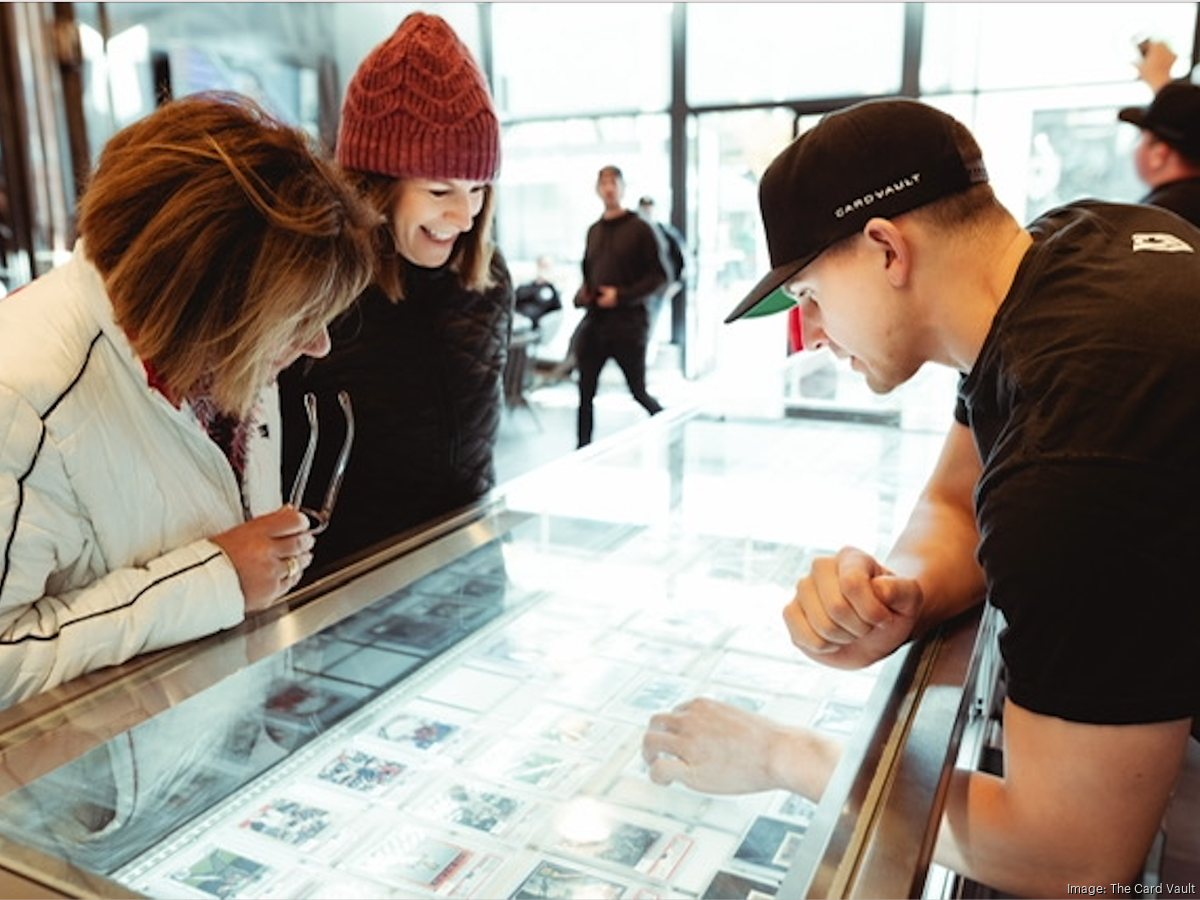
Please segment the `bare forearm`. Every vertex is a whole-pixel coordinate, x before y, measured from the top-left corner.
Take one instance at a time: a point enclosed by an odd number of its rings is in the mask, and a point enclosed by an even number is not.
[[[1022,822],[1008,801],[1003,780],[989,774],[959,770],[954,773],[934,858],[939,864],[972,880],[1012,896],[1051,898],[1068,896],[1068,886],[1126,884],[1139,873],[1137,863],[1122,863],[1119,858],[1079,860],[1070,845],[1072,841],[1071,828],[1064,829],[1056,836],[1038,827],[1039,823]]]
[[[916,626],[916,636],[973,606],[984,597],[985,577],[975,558],[979,536],[975,516],[973,495],[982,467],[972,436],[966,426],[956,423],[951,426],[938,462],[907,523],[888,557],[887,564],[895,573],[918,580],[922,590],[923,604]]]
[[[768,768],[772,784],[815,801],[819,801],[843,752],[841,743],[815,730],[804,728],[781,728],[772,741],[768,759]]]
[[[1093,725],[1032,713],[1009,701],[1004,707],[1004,778],[962,770],[953,773],[936,852],[936,861],[978,882],[1018,896],[1065,897],[1069,886],[1123,884],[1137,875],[1158,828],[1189,737],[1190,719],[1137,725]]]
[[[924,600],[914,636],[919,636],[938,624],[981,602],[985,593],[984,575],[975,558],[978,535],[973,516],[947,506],[921,502],[914,510],[905,529],[898,538],[886,560],[888,568],[900,575],[917,579],[921,586]]]

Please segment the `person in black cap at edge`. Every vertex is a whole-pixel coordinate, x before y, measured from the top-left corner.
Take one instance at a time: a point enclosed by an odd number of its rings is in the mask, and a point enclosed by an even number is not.
[[[1144,57],[1139,69],[1140,78],[1157,91],[1149,106],[1123,108],[1118,114],[1119,119],[1137,126],[1142,132],[1134,153],[1134,162],[1138,177],[1150,188],[1149,192],[1140,202],[1172,210],[1195,224],[1200,225],[1200,87],[1187,80],[1170,80],[1169,73],[1176,55],[1160,42],[1148,42],[1142,45]]]
[[[837,668],[863,668],[980,603],[994,604],[1007,619],[998,641],[1008,682],[1003,714],[1003,775],[957,768],[950,779],[935,857],[938,863],[1006,894],[1065,897],[1071,886],[1128,884],[1137,878],[1159,826],[1200,708],[1200,618],[1193,559],[1200,542],[1200,391],[1200,229],[1157,207],[1083,200],[1049,211],[1024,228],[995,198],[974,136],[954,118],[916,100],[867,101],[828,115],[774,159],[761,181],[760,200],[772,268],[726,321],[801,306],[806,349],[829,347],[882,394],[907,381],[928,361],[962,372],[954,416],[941,456],[885,562],[851,546],[814,561],[782,613],[793,641],[808,657]],[[651,718],[642,745],[651,780],[724,794],[783,788],[816,799],[833,771],[840,748],[830,736],[700,697]]]

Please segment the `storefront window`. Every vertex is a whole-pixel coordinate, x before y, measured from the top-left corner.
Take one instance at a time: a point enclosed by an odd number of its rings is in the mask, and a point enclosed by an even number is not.
[[[924,9],[920,83],[922,94],[958,91],[988,91],[1100,84],[1125,85],[1135,76],[1136,43],[1147,37],[1167,41],[1180,58],[1178,75],[1186,75],[1192,50],[1197,5],[1189,3],[1090,4],[1083,8],[1077,3],[926,3]]]
[[[670,101],[672,3],[498,3],[492,5],[496,101],[503,117],[518,118],[598,113],[663,111]]]
[[[700,3],[688,5],[687,102],[701,106],[891,93],[900,90],[904,44],[904,3]]]

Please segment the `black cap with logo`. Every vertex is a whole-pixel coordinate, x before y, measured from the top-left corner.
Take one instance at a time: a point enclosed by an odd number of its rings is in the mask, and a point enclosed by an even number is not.
[[[1124,108],[1118,114],[1118,118],[1149,132],[1191,159],[1200,160],[1200,87],[1189,82],[1169,82],[1161,88],[1149,106]]]
[[[972,138],[965,156],[956,137],[956,128],[966,131],[949,115],[917,100],[896,99],[866,101],[825,115],[818,124],[792,142],[770,163],[760,183],[759,199],[772,269],[727,317],[726,322],[783,311],[795,303],[780,288],[831,245],[860,231],[872,217],[893,217],[988,180],[982,157]]]

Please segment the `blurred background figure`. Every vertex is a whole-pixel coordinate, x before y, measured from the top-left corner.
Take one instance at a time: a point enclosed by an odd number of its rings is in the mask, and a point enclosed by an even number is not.
[[[1138,46],[1144,55],[1138,69],[1139,75],[1155,92],[1152,102],[1144,107],[1125,107],[1118,114],[1119,119],[1137,126],[1142,133],[1134,152],[1134,164],[1139,177],[1150,189],[1140,202],[1166,208],[1200,226],[1200,87],[1185,79],[1174,79],[1170,75],[1176,56],[1164,42],[1146,41]]]
[[[560,293],[555,283],[553,261],[547,254],[538,257],[536,274],[533,279],[518,286],[515,292],[515,306],[516,312],[528,319],[531,326],[536,330],[542,331],[544,318],[553,313],[560,312],[562,308]],[[554,317],[545,321],[546,326],[555,321]]]
[[[337,161],[351,171],[379,214],[375,282],[332,330],[333,347],[325,359],[295,366],[281,377],[285,442],[284,477],[288,484],[299,466],[309,435],[301,400],[307,391],[317,394],[321,437],[314,473],[330,471],[344,428],[335,398],[339,390],[349,393],[356,414],[357,432],[334,517],[315,545],[314,579],[387,539],[478,500],[495,485],[493,452],[503,406],[502,377],[513,316],[512,276],[492,240],[494,181],[500,166],[499,124],[484,76],[469,50],[442,17],[418,12],[410,15],[362,61],[346,90],[336,150]]]
[[[661,318],[664,309],[669,309],[672,323],[676,316],[672,310],[677,298],[682,298],[686,265],[686,239],[669,221],[658,219],[654,197],[643,195],[638,202],[638,213],[646,221],[652,225],[660,242],[663,266],[667,275],[667,282],[650,303],[650,339],[647,352],[647,364],[652,364],[655,358],[658,341],[656,337],[661,329]]]
[[[591,444],[594,421],[594,401],[601,371],[608,360],[613,358],[621,369],[633,398],[652,416],[663,410],[661,405],[646,389],[646,362],[650,328],[649,304],[667,281],[657,232],[639,216],[623,206],[624,176],[618,167],[611,165],[600,168],[595,189],[605,208],[600,218],[589,227],[582,266],[583,281],[575,297],[575,305],[587,310],[572,339],[579,380],[579,404],[577,420],[577,447]]]

